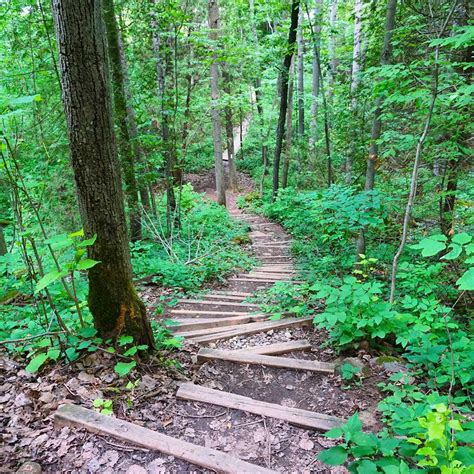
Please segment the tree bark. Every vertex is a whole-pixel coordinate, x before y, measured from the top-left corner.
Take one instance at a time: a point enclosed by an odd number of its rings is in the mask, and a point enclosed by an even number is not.
[[[127,109],[127,121],[132,147],[134,153],[135,169],[137,164],[141,164],[147,172],[149,171],[142,148],[138,142],[138,131],[136,115],[133,105],[133,98],[130,86],[127,61],[125,51],[125,47],[122,35],[119,30],[119,48],[123,74]],[[146,183],[137,179],[137,182],[141,203],[145,211],[149,213],[151,206],[150,196],[148,194]]]
[[[224,109],[225,117],[225,126],[227,142],[227,151],[229,171],[229,184],[232,191],[237,191],[238,186],[237,179],[237,174],[235,160],[234,137],[233,116],[231,107],[227,102]],[[223,84],[224,83],[223,89],[226,95],[230,98],[231,96],[231,77],[228,71],[228,65],[223,62],[222,67]]]
[[[158,24],[154,15],[151,20],[152,34],[152,43],[153,51],[156,61],[156,70],[158,89],[158,94],[160,105],[160,118],[161,122],[158,128],[161,133],[163,154],[165,161],[164,171],[167,201],[167,229],[170,234],[173,221],[177,219],[176,207],[177,207],[174,189],[175,182],[173,175],[177,166],[176,151],[174,136],[174,132],[170,126],[169,113],[170,109],[168,101],[166,86],[166,71],[170,69],[170,54],[168,45],[163,45],[158,30]],[[152,0],[156,5],[159,0]]]
[[[334,92],[334,88],[336,79],[338,62],[337,63],[336,47],[337,43],[336,28],[337,16],[338,4],[338,0],[331,0],[330,10],[329,15],[330,15],[329,20],[330,27],[329,42],[328,48],[329,50],[330,72],[329,81],[330,79],[329,88],[329,99],[332,99]]]
[[[122,166],[125,184],[125,192],[129,209],[130,229],[130,236],[132,241],[138,241],[141,237],[141,219],[138,196],[138,189],[135,172],[135,157],[128,127],[127,98],[126,100],[125,84],[120,47],[119,35],[113,0],[103,0],[109,59],[110,63],[114,104],[114,117],[117,128],[117,140]]]
[[[303,28],[304,12],[303,8],[300,8],[299,15],[297,37],[297,46],[298,68],[298,82],[297,86],[298,94],[298,134],[301,140],[304,135],[305,126],[304,121],[304,51],[304,41]]]
[[[310,149],[314,154],[315,150],[315,145],[317,141],[317,129],[318,105],[318,100],[320,85],[319,49],[320,47],[321,22],[320,13],[322,0],[316,0],[314,11],[315,24],[314,33],[313,49],[312,68],[312,94],[311,115],[310,132],[309,145]]]
[[[222,137],[220,115],[219,108],[218,61],[215,43],[213,49],[213,58],[210,69],[211,85],[211,98],[214,150],[215,164],[216,190],[218,203],[225,206],[226,202],[225,187],[224,170],[222,158]],[[210,40],[214,43],[218,40],[220,24],[219,19],[219,9],[217,0],[209,0],[208,7],[208,19],[210,31]]]
[[[381,117],[382,111],[383,98],[380,94],[376,99],[374,115],[371,134],[371,138],[367,163],[365,185],[365,191],[373,190],[375,181],[375,176],[376,166],[378,159],[378,141],[381,135],[382,125]],[[392,46],[391,42],[392,34],[395,24],[396,9],[397,5],[397,0],[388,0],[384,33],[384,42],[381,54],[380,65],[383,66],[390,64],[392,54]],[[357,245],[357,254],[366,254],[365,228],[359,234]]]
[[[286,52],[284,58],[281,74],[281,91],[279,115],[276,133],[276,140],[273,169],[273,176],[272,199],[275,200],[277,196],[279,187],[279,174],[280,162],[287,110],[288,90],[288,76],[295,45],[300,5],[299,0],[292,0],[291,15],[291,19]]]
[[[0,222],[0,256],[2,256],[6,254],[7,252],[7,246],[5,237],[4,233],[3,224],[2,226]]]
[[[361,51],[362,43],[361,39],[363,0],[355,0],[354,13],[354,28],[353,49],[353,53],[351,77],[351,106],[354,124],[356,123],[357,113],[357,94],[360,80],[361,58]],[[352,182],[352,176],[353,162],[356,149],[356,133],[353,133],[349,152],[346,159],[346,183],[350,185]],[[353,127],[353,131],[356,132],[356,127]]]
[[[88,249],[89,257],[101,262],[89,270],[89,307],[101,337],[116,339],[122,334],[132,335],[136,343],[154,345],[153,336],[144,305],[137,295],[132,282],[132,272],[128,242],[119,163],[117,155],[112,116],[112,105],[104,26],[102,12],[102,2],[98,0],[53,0],[53,13],[59,51],[62,93],[80,212],[85,234],[89,238],[95,235],[97,241]]]
[[[288,96],[287,119],[286,135],[285,148],[285,152],[282,173],[282,182],[281,184],[282,188],[286,188],[288,183],[288,177],[292,143],[292,129],[293,101],[294,75],[294,59],[291,64],[289,77]]]

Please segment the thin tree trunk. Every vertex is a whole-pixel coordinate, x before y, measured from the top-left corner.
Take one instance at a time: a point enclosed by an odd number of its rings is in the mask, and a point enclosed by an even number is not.
[[[7,252],[7,246],[5,237],[4,232],[3,226],[0,222],[0,256],[2,256],[6,254]]]
[[[149,171],[145,161],[145,157],[142,148],[138,142],[138,131],[136,115],[133,105],[133,98],[130,85],[127,60],[126,58],[124,42],[121,34],[119,30],[119,49],[122,67],[124,81],[124,85],[126,97],[127,113],[127,122],[134,155],[134,159],[135,165],[139,164],[143,166],[147,172]],[[143,181],[137,180],[141,203],[146,212],[149,212],[151,204],[146,185]]]
[[[174,184],[173,173],[176,166],[176,149],[169,121],[170,109],[168,102],[166,86],[166,71],[170,69],[170,60],[169,45],[163,45],[159,33],[156,18],[152,16],[151,24],[152,30],[152,41],[153,51],[156,61],[156,70],[158,89],[158,94],[160,105],[160,117],[161,121],[159,128],[161,133],[163,152],[165,160],[165,166],[164,170],[167,201],[167,229],[169,234],[171,232],[173,220],[177,217],[176,210],[176,199],[174,191]],[[158,0],[153,0],[154,5],[158,3]]]
[[[297,38],[297,46],[298,68],[298,82],[297,86],[298,96],[298,133],[300,141],[304,135],[305,126],[304,121],[304,51],[304,47],[305,49],[303,31],[304,12],[303,8],[300,8],[299,14]]]
[[[264,131],[264,118],[263,111],[261,85],[260,72],[260,63],[257,67],[255,82],[255,98],[257,111],[259,116],[260,124],[261,152],[261,157],[264,170],[264,174],[266,174],[268,163],[267,154],[268,156],[267,147],[263,139]],[[249,0],[252,34],[257,57],[259,53],[259,40],[256,26],[254,0]]]
[[[277,196],[279,187],[279,174],[280,162],[287,110],[288,90],[288,76],[295,45],[298,21],[300,4],[299,0],[293,0],[291,10],[291,20],[288,38],[287,48],[284,59],[281,74],[281,91],[279,117],[276,133],[276,141],[274,158],[273,171],[272,199],[275,200]]]
[[[309,144],[310,150],[314,153],[317,140],[317,129],[318,105],[318,100],[320,84],[319,52],[320,45],[321,23],[320,13],[322,0],[317,0],[314,9],[314,14],[315,22],[313,47],[312,70],[312,95],[311,114],[310,133]]]
[[[293,101],[294,77],[294,57],[290,69],[289,79],[288,96],[287,119],[286,135],[285,146],[285,150],[282,173],[282,180],[281,187],[286,189],[288,182],[288,178],[290,159],[291,155],[292,141],[292,129]]]
[[[369,155],[367,160],[367,164],[365,184],[365,190],[369,191],[374,189],[376,165],[378,160],[378,141],[381,135],[382,125],[381,116],[382,112],[383,96],[379,95],[376,99],[369,151]],[[381,55],[380,66],[390,65],[392,53],[392,47],[391,40],[395,22],[397,0],[388,0],[386,15],[384,41]],[[366,241],[365,237],[366,229],[360,231],[357,243],[357,255],[366,254]]]
[[[138,241],[141,237],[141,220],[138,189],[135,172],[135,158],[128,127],[127,116],[127,101],[126,97],[124,76],[120,51],[119,35],[113,0],[103,0],[105,23],[106,27],[108,50],[110,62],[114,104],[114,116],[117,127],[117,140],[122,166],[125,184],[125,192],[129,209],[130,229],[131,241]]]
[[[226,204],[225,186],[224,169],[222,157],[222,137],[219,104],[219,87],[218,82],[219,76],[218,72],[217,47],[215,44],[213,47],[214,52],[210,70],[212,119],[215,165],[216,189],[218,203],[225,206]],[[219,17],[219,9],[217,0],[209,0],[208,7],[208,19],[210,31],[209,35],[212,42],[216,43],[218,39],[220,26]]]
[[[337,72],[337,68],[338,64],[336,52],[337,39],[336,28],[337,16],[338,4],[338,0],[331,0],[330,10],[329,15],[330,15],[329,20],[330,29],[329,38],[329,43],[328,47],[329,51],[330,71],[329,80],[329,99],[333,99],[332,98],[334,94],[334,90]]]
[[[72,163],[75,179],[81,217],[85,234],[89,238],[96,235],[96,242],[88,249],[89,257],[100,262],[88,271],[89,283],[88,302],[95,324],[102,338],[115,340],[122,334],[132,335],[136,343],[154,345],[153,335],[146,314],[145,306],[139,298],[133,286],[131,265],[120,175],[120,169],[116,148],[112,116],[112,105],[104,26],[102,12],[102,2],[95,0],[53,0],[52,6],[58,44],[63,101],[67,121]]]
[[[234,138],[233,115],[231,106],[227,102],[224,109],[225,117],[225,126],[227,142],[227,152],[229,172],[229,184],[232,191],[236,192],[238,187],[237,178],[237,174],[235,160]],[[222,64],[223,88],[225,93],[230,99],[231,95],[231,77],[228,71],[228,65],[224,63]]]
[[[353,53],[351,77],[351,106],[354,124],[356,123],[357,113],[357,96],[360,80],[361,58],[361,49],[362,43],[361,39],[363,0],[355,0],[354,13],[354,28],[353,49]],[[353,162],[356,149],[356,127],[353,127],[353,134],[350,146],[350,150],[346,159],[346,184],[352,184],[352,176]]]

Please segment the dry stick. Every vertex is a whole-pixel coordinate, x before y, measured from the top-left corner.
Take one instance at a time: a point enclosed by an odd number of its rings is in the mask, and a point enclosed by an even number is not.
[[[53,332],[47,332],[35,335],[17,339],[12,339],[0,341],[0,345],[9,344],[15,344],[24,342],[39,338],[53,336],[58,336],[67,332],[63,331],[55,331]]]
[[[433,114],[434,106],[438,95],[439,69],[439,45],[437,45],[435,51],[435,67],[433,75],[433,80],[432,95],[429,110],[427,115],[423,132],[418,141],[413,168],[411,182],[410,191],[404,217],[402,235],[400,245],[393,259],[392,266],[390,297],[390,303],[393,304],[396,287],[396,277],[399,259],[404,249],[408,234],[409,222],[416,195],[418,172],[421,160],[422,148],[425,140],[428,134]],[[456,6],[457,2],[454,3],[437,37],[439,39],[442,35]]]

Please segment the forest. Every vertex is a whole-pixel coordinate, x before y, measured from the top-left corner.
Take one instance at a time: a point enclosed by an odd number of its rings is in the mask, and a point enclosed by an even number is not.
[[[474,474],[474,341],[471,333],[474,304],[474,249],[473,70],[474,30],[470,0],[0,0],[0,472],[34,473],[243,473]]]

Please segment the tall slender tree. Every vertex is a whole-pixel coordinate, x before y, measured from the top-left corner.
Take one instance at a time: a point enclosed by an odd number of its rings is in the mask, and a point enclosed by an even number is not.
[[[220,96],[219,89],[219,79],[218,62],[217,47],[216,43],[219,37],[220,22],[219,17],[219,8],[217,0],[209,0],[208,7],[208,19],[210,31],[209,35],[213,45],[213,57],[210,68],[211,86],[212,112],[213,137],[214,147],[215,167],[216,189],[218,203],[225,206],[226,202],[225,188],[224,169],[222,158],[222,138],[220,114],[219,103]]]
[[[103,0],[108,49],[111,71],[115,120],[117,127],[117,142],[120,155],[125,183],[125,193],[129,209],[130,219],[130,232],[131,240],[134,241],[141,239],[141,223],[138,188],[135,171],[135,156],[131,141],[128,124],[127,102],[123,66],[120,49],[119,33],[114,5],[114,0]]]
[[[291,8],[291,17],[287,45],[282,67],[281,74],[280,102],[279,115],[276,133],[276,141],[273,166],[272,199],[275,200],[277,196],[279,187],[279,180],[280,162],[282,150],[283,139],[284,135],[288,101],[288,92],[289,72],[292,59],[294,53],[296,38],[300,5],[300,0],[293,0]]]
[[[134,290],[121,183],[120,169],[113,126],[111,92],[102,4],[101,0],[53,0],[53,13],[59,51],[62,93],[80,213],[85,235],[89,238],[95,237],[95,242],[89,249],[90,258],[100,262],[89,270],[89,289],[88,302],[96,326],[102,337],[115,339],[121,334],[126,333],[133,336],[136,342],[153,346],[153,336],[146,314],[145,306]]]
[[[317,134],[318,106],[318,101],[320,86],[320,74],[319,55],[321,26],[321,19],[320,17],[322,0],[315,0],[314,15],[315,26],[314,27],[313,51],[312,64],[312,92],[311,113],[310,132],[309,145],[310,149],[314,154],[315,150],[315,145],[318,137]]]
[[[362,24],[363,0],[355,0],[354,15],[353,54],[351,76],[351,87],[350,91],[351,95],[351,106],[354,123],[356,123],[357,109],[357,96],[360,80],[361,59],[362,51]],[[356,138],[354,135],[350,145],[350,149],[346,159],[346,184],[352,184],[352,177],[353,163],[356,147]],[[356,126],[352,127],[355,133],[356,131]]]
[[[372,126],[369,153],[367,161],[365,184],[365,190],[369,191],[374,189],[376,166],[378,159],[378,141],[381,135],[382,129],[382,115],[383,95],[378,95],[375,102],[375,108]],[[388,0],[386,14],[384,33],[384,41],[379,65],[384,66],[390,64],[392,56],[392,36],[395,25],[396,12],[397,4],[397,0]],[[360,231],[357,243],[357,254],[366,254],[365,228]]]
[[[305,120],[305,111],[304,88],[304,52],[305,48],[304,39],[303,23],[304,19],[304,9],[300,8],[298,21],[297,42],[297,55],[298,61],[297,68],[298,72],[297,76],[298,78],[297,82],[298,102],[298,135],[300,139],[303,137],[305,129],[304,118]]]

